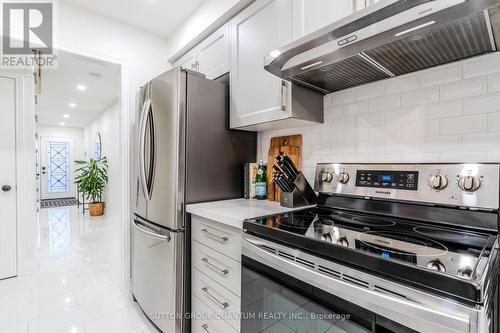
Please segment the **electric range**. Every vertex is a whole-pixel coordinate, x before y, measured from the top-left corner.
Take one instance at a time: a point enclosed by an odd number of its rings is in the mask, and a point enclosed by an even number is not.
[[[274,283],[279,280],[280,290],[286,289],[321,307],[323,312],[338,313],[350,308],[351,321],[335,320],[329,323],[350,333],[346,326],[373,332],[498,332],[498,241],[500,181],[500,166],[495,164],[318,164],[315,178],[315,189],[319,194],[318,207],[246,220],[243,225],[243,259],[244,273]],[[242,326],[249,332],[263,325],[257,320],[244,320]],[[242,283],[243,299],[248,288]]]

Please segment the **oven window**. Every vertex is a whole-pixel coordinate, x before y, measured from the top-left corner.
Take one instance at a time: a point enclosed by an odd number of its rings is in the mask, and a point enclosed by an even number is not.
[[[369,311],[305,283],[274,269],[243,256],[242,281],[242,309],[241,332],[246,333],[314,333],[318,332],[331,333],[364,333],[368,332],[387,333],[400,333],[415,332],[396,323],[380,317]]]

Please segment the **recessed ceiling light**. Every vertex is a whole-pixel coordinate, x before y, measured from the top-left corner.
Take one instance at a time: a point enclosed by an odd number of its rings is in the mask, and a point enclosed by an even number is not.
[[[74,103],[72,102],[67,105],[72,108],[76,108],[77,105]]]
[[[67,114],[64,114],[63,117],[67,119],[71,117]]]
[[[64,126],[66,124],[64,122],[60,122],[59,124],[60,126]]]
[[[76,86],[77,90],[82,91],[86,91],[87,89],[88,88],[84,85],[80,84]]]

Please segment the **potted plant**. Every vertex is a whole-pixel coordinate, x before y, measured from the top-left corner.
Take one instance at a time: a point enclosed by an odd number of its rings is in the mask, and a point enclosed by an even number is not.
[[[75,183],[78,187],[78,191],[83,194],[84,197],[89,199],[89,211],[91,216],[101,216],[104,212],[104,202],[102,202],[102,194],[108,181],[108,166],[106,157],[103,157],[98,160],[90,159],[89,162],[80,160],[74,161],[77,167],[75,171],[77,175],[75,178]]]

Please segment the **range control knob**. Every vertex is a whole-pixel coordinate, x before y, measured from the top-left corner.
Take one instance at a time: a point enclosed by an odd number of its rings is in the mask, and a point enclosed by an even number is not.
[[[437,175],[433,175],[429,180],[429,186],[434,189],[437,190],[441,190],[447,187],[448,183],[448,181],[447,177],[439,174],[435,174]]]
[[[472,269],[467,267],[466,268],[462,268],[458,270],[457,275],[460,277],[467,279],[471,279],[473,275]]]
[[[337,240],[337,244],[342,246],[347,247],[349,246],[349,244],[346,238],[344,237],[342,237]]]
[[[341,184],[345,184],[349,181],[349,177],[348,173],[344,172],[342,172],[338,174],[337,177],[338,182],[343,183]]]
[[[478,190],[481,186],[481,181],[479,178],[472,176],[464,176],[459,179],[458,184],[459,188],[467,192],[474,192]]]
[[[430,269],[442,272],[446,272],[446,267],[438,260],[433,260],[435,261],[430,261],[427,266]]]
[[[325,183],[330,183],[333,179],[333,175],[332,173],[327,171],[323,171],[322,174],[322,181]]]

